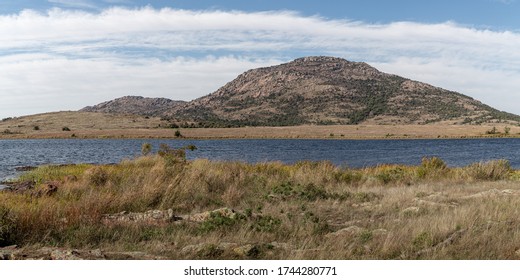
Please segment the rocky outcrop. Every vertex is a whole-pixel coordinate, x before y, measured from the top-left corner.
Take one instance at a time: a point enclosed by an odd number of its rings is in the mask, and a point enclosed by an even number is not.
[[[114,214],[106,214],[102,216],[102,222],[109,225],[112,224],[119,224],[121,223],[126,224],[130,223],[137,224],[161,224],[184,221],[185,222],[189,222],[202,223],[213,217],[211,215],[217,214],[224,217],[233,218],[237,215],[233,209],[227,208],[221,208],[215,210],[192,214],[193,215],[175,215],[173,209],[163,210],[151,210],[144,212],[129,212],[125,211]]]
[[[1,190],[4,191],[8,191],[18,193],[26,193],[37,197],[46,196],[50,196],[56,193],[61,183],[57,181],[49,181],[37,186],[34,181],[21,181],[19,182],[1,182],[8,187]]]
[[[160,224],[174,222],[182,219],[181,217],[175,216],[172,209],[166,210],[150,210],[145,212],[139,213],[128,212],[124,211],[119,213],[113,214],[107,214],[102,216],[102,222],[106,224],[117,224],[121,223],[126,224],[130,223],[145,224]]]
[[[82,109],[79,111],[88,112],[110,113],[115,114],[138,115],[151,116],[161,116],[165,112],[174,108],[175,107],[185,103],[184,101],[176,101],[165,98],[149,98],[138,96],[127,96],[119,98],[113,100],[104,102],[94,106],[89,106]]]
[[[449,120],[460,123],[478,123],[501,119],[508,119],[518,123],[520,116],[500,112],[465,95],[401,77],[381,72],[366,63],[348,61],[341,58],[318,56],[301,58],[281,65],[250,70],[242,74],[213,93],[174,108],[168,112],[172,117],[181,120],[189,119],[197,123],[213,122],[223,125],[265,125],[270,126],[312,124],[352,124],[365,123],[388,124],[423,124]]]
[[[201,212],[203,213],[198,213],[191,215],[182,216],[182,217],[185,221],[194,222],[202,222],[206,221],[212,217],[212,215],[218,214],[218,215],[232,219],[236,217],[237,214],[235,210],[228,208],[221,208],[216,210]]]
[[[27,248],[18,248],[16,245],[7,247],[0,248],[0,260],[160,260],[165,258],[159,256],[151,255],[144,252],[121,252],[105,251],[100,249],[86,250],[82,250],[62,248],[57,248],[45,247],[37,249]]]
[[[500,120],[516,124],[520,124],[520,116],[499,111],[472,98],[459,93],[439,88],[428,84],[381,72],[367,63],[350,61],[340,58],[321,56],[300,58],[288,63],[246,71],[213,93],[189,102],[178,101],[162,98],[147,98],[136,96],[127,96],[82,109],[81,111],[152,116],[158,116],[184,125],[209,127],[256,126],[276,126],[310,124],[423,124],[447,121],[451,123],[470,124],[490,123]]]

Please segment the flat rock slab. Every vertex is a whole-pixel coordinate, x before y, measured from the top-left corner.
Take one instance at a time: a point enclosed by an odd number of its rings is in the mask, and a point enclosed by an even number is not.
[[[119,213],[113,214],[106,214],[102,216],[102,221],[106,224],[131,223],[155,224],[168,223],[183,219],[179,216],[175,216],[172,209],[166,210],[151,210],[144,212],[128,212],[124,211]]]

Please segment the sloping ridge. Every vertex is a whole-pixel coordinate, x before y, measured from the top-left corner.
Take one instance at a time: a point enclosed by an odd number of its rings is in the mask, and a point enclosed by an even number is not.
[[[398,76],[381,72],[365,63],[348,61],[344,59],[332,57],[317,56],[297,59],[291,62],[275,66],[248,70],[213,93],[186,103],[165,104],[168,109],[153,111],[149,109],[139,114],[155,113],[174,122],[191,123],[192,126],[211,127],[257,126],[279,126],[309,124],[422,124],[444,122],[463,124],[476,124],[503,121],[514,123],[520,122],[520,116],[500,111],[462,94]]]
[[[165,98],[150,98],[138,96],[127,96],[119,98],[113,100],[104,102],[94,106],[89,106],[82,109],[79,111],[86,112],[96,112],[118,114],[152,116],[159,116],[163,115],[168,111],[177,106],[186,103],[185,101],[176,101]]]

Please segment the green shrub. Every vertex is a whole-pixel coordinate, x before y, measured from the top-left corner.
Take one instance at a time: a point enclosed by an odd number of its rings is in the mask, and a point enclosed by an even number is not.
[[[245,216],[237,214],[233,217],[229,217],[218,212],[211,212],[209,218],[200,224],[198,228],[199,233],[206,233],[222,228],[227,228],[231,227],[235,225],[240,221],[245,219]]]
[[[62,131],[71,131],[71,129],[70,128],[65,126],[66,127],[62,127]]]
[[[152,149],[152,145],[149,143],[143,143],[141,148],[141,152],[143,156],[146,156],[150,154]]]
[[[251,229],[262,232],[272,232],[276,230],[281,224],[281,220],[277,218],[275,218],[271,216],[259,216],[259,218],[258,216],[252,225],[251,224]]]
[[[447,166],[443,160],[437,157],[433,157],[429,158],[425,157],[421,159],[421,164],[417,170],[417,176],[420,178],[433,178],[445,175],[448,170]]]
[[[509,161],[501,159],[503,160],[496,160],[492,161],[475,163],[468,166],[464,168],[464,170],[468,177],[478,180],[500,180],[507,179],[511,175],[512,171]]]
[[[284,200],[293,198],[298,199],[310,201],[314,201],[320,199],[343,199],[347,198],[347,195],[340,194],[336,193],[330,193],[326,191],[323,187],[319,187],[312,183],[304,185],[299,184],[295,184],[291,182],[285,182],[272,188],[271,193],[282,198]]]
[[[423,232],[419,234],[412,240],[412,245],[415,250],[419,250],[427,248],[432,246],[433,244],[433,238],[431,234],[427,232]]]

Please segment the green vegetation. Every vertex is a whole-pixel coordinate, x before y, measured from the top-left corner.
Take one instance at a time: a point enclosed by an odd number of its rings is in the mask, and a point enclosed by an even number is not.
[[[300,162],[290,165],[274,162],[251,164],[239,162],[218,162],[201,159],[188,162],[186,155],[194,146],[174,148],[162,144],[157,154],[150,154],[151,146],[144,144],[142,157],[112,165],[77,165],[43,166],[23,174],[17,182],[32,182],[34,188],[21,191],[0,191],[0,246],[15,244],[28,250],[44,247],[69,248],[80,250],[100,249],[106,252],[143,251],[151,255],[174,259],[431,259],[514,259],[519,245],[517,210],[520,203],[520,172],[512,169],[507,161],[501,160],[474,164],[460,168],[449,168],[440,158],[424,158],[419,166],[387,165],[358,169],[338,167],[328,162]],[[124,223],[107,222],[104,214],[133,213],[167,209],[180,218],[164,222],[142,223],[135,219]],[[44,192],[50,185],[58,186],[54,192]]]

